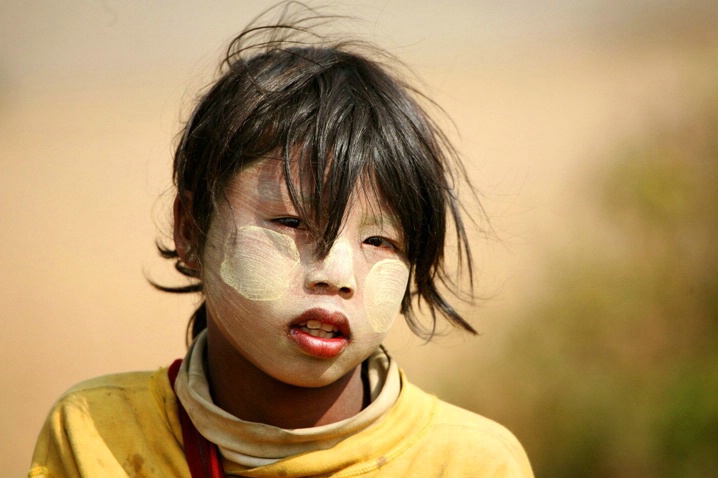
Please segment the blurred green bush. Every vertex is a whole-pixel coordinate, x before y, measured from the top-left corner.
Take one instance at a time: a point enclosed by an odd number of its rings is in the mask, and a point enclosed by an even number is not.
[[[597,208],[594,222],[582,231],[575,250],[563,250],[548,261],[539,296],[522,314],[494,371],[480,371],[489,383],[480,394],[467,392],[457,401],[507,424],[524,443],[538,477],[706,477],[718,474],[718,94],[714,94],[704,108],[675,123],[655,128],[651,134],[616,149],[614,156],[605,158],[603,171],[589,178]]]

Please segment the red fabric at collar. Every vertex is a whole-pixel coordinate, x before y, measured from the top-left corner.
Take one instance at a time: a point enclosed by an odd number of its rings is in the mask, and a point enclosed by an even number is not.
[[[187,460],[192,478],[227,478],[222,468],[217,446],[213,444],[200,434],[190,419],[178,398],[177,403],[183,438],[185,455]],[[168,370],[168,374],[171,385],[174,391],[174,386],[182,361],[181,359],[176,359]]]

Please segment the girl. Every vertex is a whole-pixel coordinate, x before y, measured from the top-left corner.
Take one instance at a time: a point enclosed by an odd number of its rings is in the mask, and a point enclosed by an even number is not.
[[[444,403],[411,385],[381,345],[396,316],[402,314],[415,332],[430,337],[439,317],[468,332],[476,333],[440,292],[439,284],[446,283],[443,258],[447,223],[452,223],[469,272],[472,260],[458,205],[452,189],[452,174],[463,171],[449,142],[418,104],[414,92],[377,59],[388,57],[355,44],[318,42],[312,46],[292,35],[307,30],[313,18],[248,28],[231,43],[220,78],[199,101],[183,132],[175,157],[174,248],[160,249],[192,283],[180,288],[157,287],[176,292],[202,292],[204,300],[190,323],[192,341],[186,356],[167,369],[102,377],[76,386],[62,397],[50,414],[36,446],[30,477],[201,476],[462,476],[531,477],[529,462],[515,438],[497,423]],[[417,320],[413,308],[419,303],[426,307],[434,324],[427,331]]]

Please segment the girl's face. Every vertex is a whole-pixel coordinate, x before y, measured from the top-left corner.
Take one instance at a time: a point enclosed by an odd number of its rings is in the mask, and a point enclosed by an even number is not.
[[[253,164],[230,181],[226,193],[227,198],[214,216],[208,233],[203,259],[203,279],[209,316],[223,336],[244,358],[275,379],[297,386],[314,387],[330,384],[354,369],[379,346],[399,312],[409,277],[409,265],[401,248],[404,242],[401,231],[387,209],[374,197],[368,197],[358,188],[352,205],[348,206],[342,229],[325,259],[317,259],[312,238],[297,215],[286,187],[281,160],[265,159]]]

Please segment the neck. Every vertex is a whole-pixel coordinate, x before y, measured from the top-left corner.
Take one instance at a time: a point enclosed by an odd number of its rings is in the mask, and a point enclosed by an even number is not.
[[[216,405],[241,420],[262,423],[286,429],[309,428],[337,422],[351,417],[362,411],[364,394],[360,366],[333,383],[323,387],[309,388],[294,386],[277,380],[263,372],[234,349],[210,320],[208,324],[207,355],[208,377],[213,400]]]

